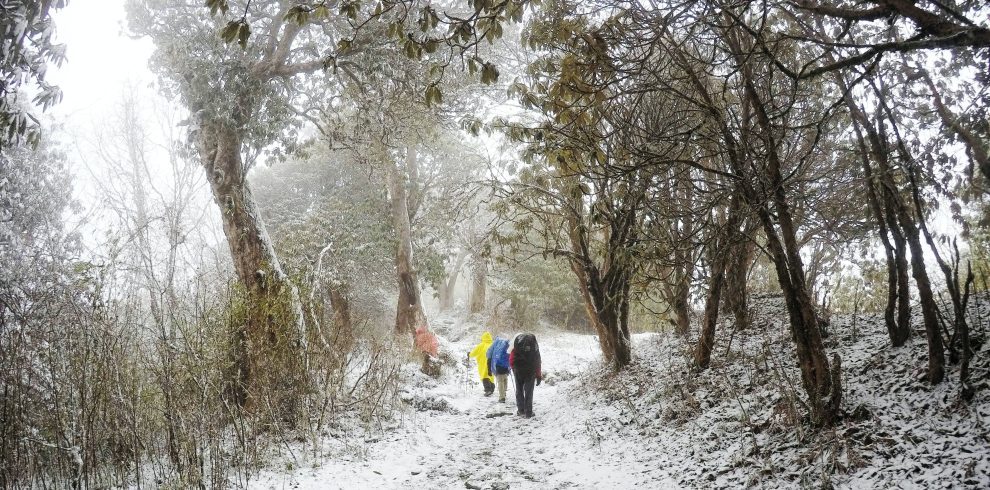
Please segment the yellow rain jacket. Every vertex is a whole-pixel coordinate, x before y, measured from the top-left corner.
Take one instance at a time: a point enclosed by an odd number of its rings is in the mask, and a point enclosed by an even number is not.
[[[475,346],[473,350],[469,353],[469,357],[476,359],[478,367],[479,375],[481,380],[487,379],[494,382],[494,378],[488,369],[488,363],[487,352],[493,342],[492,335],[487,331],[482,334],[481,342]]]

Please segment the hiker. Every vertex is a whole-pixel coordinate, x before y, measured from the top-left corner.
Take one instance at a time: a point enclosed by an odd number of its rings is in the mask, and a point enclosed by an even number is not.
[[[510,371],[509,355],[508,351],[509,347],[509,340],[497,336],[487,353],[489,365],[489,373],[494,374],[499,396],[498,402],[504,403],[506,399],[507,383],[507,378]]]
[[[514,377],[517,410],[516,415],[523,416],[527,418],[533,417],[533,402],[534,384],[538,385],[542,382],[541,359],[539,348],[535,335],[528,333],[521,333],[515,337],[509,351],[510,355],[509,360]]]
[[[487,331],[482,334],[481,342],[474,347],[472,351],[468,354],[469,358],[475,358],[478,368],[479,376],[481,379],[485,396],[490,396],[495,390],[494,379],[489,370],[487,353],[489,348],[493,342],[492,335]]]

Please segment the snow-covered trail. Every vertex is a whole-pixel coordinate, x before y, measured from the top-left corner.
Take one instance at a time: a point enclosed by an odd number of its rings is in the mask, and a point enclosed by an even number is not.
[[[601,488],[672,488],[677,486],[656,465],[651,449],[632,441],[614,441],[602,433],[571,387],[577,374],[592,365],[599,357],[597,345],[592,336],[561,333],[541,335],[540,342],[546,381],[535,390],[534,419],[516,417],[511,381],[506,403],[499,403],[496,396],[484,397],[473,366],[458,366],[457,374],[445,376],[440,383],[422,388],[422,395],[446,399],[455,410],[413,412],[400,429],[385,434],[381,440],[369,443],[366,453],[357,457],[327,459],[317,467],[302,468],[292,472],[272,472],[263,474],[252,484],[252,488],[377,488],[473,488],[484,489],[519,488],[560,489]],[[470,342],[466,340],[453,345],[467,354]]]

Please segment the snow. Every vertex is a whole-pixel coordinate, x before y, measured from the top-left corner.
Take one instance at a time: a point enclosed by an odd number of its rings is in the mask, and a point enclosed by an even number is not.
[[[439,379],[427,378],[412,363],[403,369],[406,385],[401,395],[408,407],[390,428],[349,442],[346,449],[292,467],[276,463],[251,482],[250,489],[377,488],[513,488],[990,488],[990,397],[988,345],[980,342],[972,367],[976,395],[968,404],[959,398],[958,366],[947,367],[948,380],[933,389],[924,382],[925,342],[919,330],[906,347],[891,349],[880,316],[832,317],[826,344],[843,358],[844,414],[834,428],[817,431],[808,424],[784,308],[778,297],[754,298],[755,320],[752,329],[734,333],[721,324],[711,368],[700,373],[688,367],[692,341],[665,334],[634,335],[634,364],[617,373],[602,364],[594,336],[537,330],[544,359],[545,382],[536,389],[534,419],[515,417],[510,384],[509,403],[483,397],[474,367],[463,361],[483,329],[472,322],[435,321],[436,330],[457,341],[440,340],[452,359]],[[990,311],[985,300],[973,311],[974,338],[985,339]]]
[[[283,470],[264,471],[250,486],[257,489],[398,488],[617,488],[669,486],[673,482],[653,463],[651,454],[634,445],[620,445],[606,449],[601,443],[603,437],[584,404],[573,398],[571,389],[600,358],[597,341],[593,336],[554,332],[538,333],[546,380],[534,392],[534,419],[516,417],[511,382],[506,403],[499,403],[496,396],[484,397],[474,367],[462,362],[446,367],[441,380],[433,380],[421,374],[410,364],[404,371],[410,384],[402,396],[412,405],[420,408],[406,414],[400,426],[370,443],[362,454],[341,456],[311,463],[306,469],[287,473]],[[462,359],[481,335],[479,326],[475,333],[443,346]]]

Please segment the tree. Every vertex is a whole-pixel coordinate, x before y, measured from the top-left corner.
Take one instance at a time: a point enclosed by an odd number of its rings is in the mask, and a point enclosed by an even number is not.
[[[312,319],[313,326],[333,325],[341,335],[352,335],[354,323],[366,319],[377,319],[380,286],[392,277],[388,272],[392,262],[393,235],[387,201],[381,191],[383,185],[381,176],[359,163],[344,151],[331,151],[316,141],[307,149],[307,153],[270,167],[256,170],[251,179],[265,220],[272,223],[275,248],[293,276],[307,279],[306,288],[310,296],[304,299],[305,309],[310,318],[324,314],[319,306],[328,299],[332,311],[326,318]]]
[[[72,182],[65,155],[40,139],[36,150],[23,145],[0,148],[0,241],[0,259],[5,265],[0,271],[0,369],[0,406],[4,422],[0,426],[0,485],[13,486],[37,476],[26,460],[31,457],[42,457],[49,461],[63,481],[81,485],[85,482],[82,464],[73,462],[65,446],[68,432],[60,427],[65,420],[56,421],[54,403],[64,403],[73,408],[78,408],[73,395],[61,396],[60,389],[67,387],[63,366],[71,365],[71,360],[53,357],[52,353],[61,354],[81,340],[73,334],[83,328],[99,300],[89,264],[79,261],[80,237],[65,226],[62,218],[75,207],[71,194]],[[58,325],[72,325],[76,328],[57,328]],[[88,463],[93,463],[89,455],[82,455]]]
[[[22,86],[29,82],[38,89],[30,104],[47,109],[61,100],[61,90],[45,81],[48,64],[60,65],[65,59],[65,47],[52,41],[55,32],[51,13],[66,6],[68,0],[8,0],[0,8],[0,44],[3,50],[0,54],[0,149],[17,143],[23,139],[32,144],[38,144],[38,121],[26,108],[30,105],[23,100]]]
[[[208,20],[202,7],[159,0],[131,0],[127,3],[131,29],[136,34],[151,37],[157,47],[152,63],[163,82],[165,91],[180,98],[191,114],[192,133],[216,203],[222,211],[223,225],[239,282],[245,287],[250,309],[247,325],[236,334],[235,353],[238,380],[234,395],[241,404],[255,405],[266,383],[255,379],[267,373],[298,378],[299,373],[280,372],[279,359],[292,359],[304,338],[304,320],[299,295],[283,270],[251,194],[246,174],[263,151],[275,157],[292,149],[300,120],[307,119],[310,108],[299,108],[300,95],[293,80],[317,82],[326,92],[323,108],[332,107],[332,94],[339,93],[343,77],[358,81],[358,74],[372,63],[379,48],[401,45],[406,57],[419,59],[444,44],[454,48],[436,69],[439,77],[458,53],[499,37],[503,20],[520,20],[523,6],[516,1],[485,5],[464,16],[441,16],[432,6],[410,1],[395,1],[376,6],[348,3],[335,14],[322,4],[300,4],[286,1],[236,2],[213,0],[206,3],[213,14],[239,13],[232,21],[217,17]],[[272,395],[281,400],[275,403],[290,419],[298,394],[279,390]],[[482,61],[482,82],[497,79],[497,69]],[[428,101],[440,101],[442,95],[436,82],[423,92]],[[451,27],[445,36],[432,35],[441,27]],[[236,40],[241,49],[226,44]],[[354,59],[364,57],[365,66]],[[472,68],[480,61],[472,58]]]
[[[669,166],[696,169],[714,196],[708,202],[725,204],[733,195],[759,221],[788,309],[791,329],[813,420],[818,424],[831,423],[842,400],[837,357],[827,356],[801,253],[793,190],[811,167],[829,162],[824,151],[819,152],[822,136],[833,127],[829,109],[807,87],[785,82],[776,73],[782,53],[767,54],[764,39],[739,20],[747,6],[703,3],[670,10],[663,15],[640,8],[618,8],[609,4],[582,7],[582,12],[569,2],[554,2],[545,9],[555,14],[535,21],[528,41],[551,52],[535,66],[552,74],[547,81],[536,79],[521,98],[547,115],[546,129],[533,136],[545,148],[558,143],[573,154],[543,153],[563,170],[558,178],[569,179],[575,174],[598,181],[625,183],[613,199],[634,194],[636,180],[664,174],[653,169]],[[710,293],[720,291],[725,263],[714,253]],[[613,225],[631,219],[634,214],[607,215],[611,208],[605,204],[599,220]],[[621,254],[635,247],[610,241],[605,253],[608,268],[622,261],[608,261],[608,254]],[[630,128],[651,127],[638,121],[657,116],[665,123],[651,126],[660,129],[643,135]],[[639,240],[637,225],[624,235]],[[608,172],[595,165],[596,160],[607,162]],[[711,317],[717,312],[718,300],[714,298]],[[610,297],[622,299],[622,294],[609,290]]]

